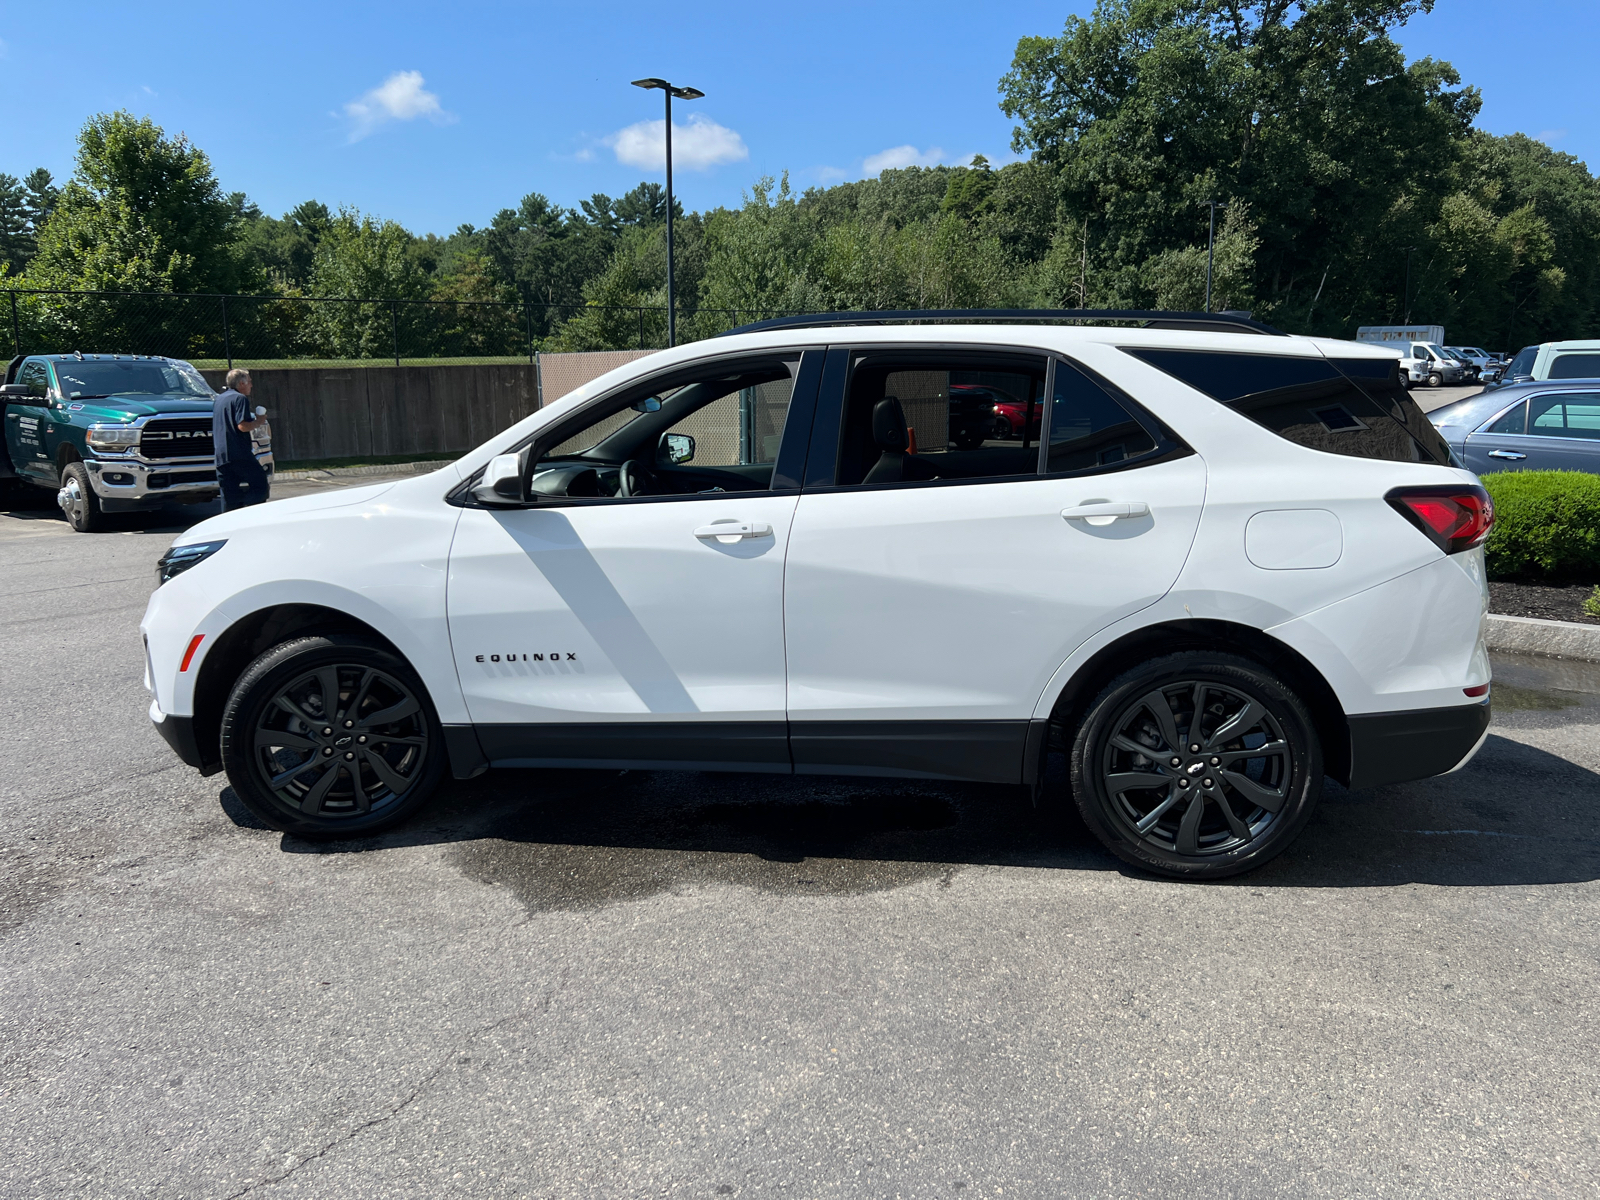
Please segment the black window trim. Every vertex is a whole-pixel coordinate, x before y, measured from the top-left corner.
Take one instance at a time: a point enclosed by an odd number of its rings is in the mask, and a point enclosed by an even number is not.
[[[537,502],[524,506],[528,509],[646,504],[668,502],[723,500],[735,497],[764,497],[798,492],[827,347],[814,343],[741,351],[706,357],[642,377],[592,398],[564,418],[533,433],[498,453],[512,455],[538,443],[557,445],[595,421],[594,410],[616,404],[616,412],[633,400],[674,385],[675,380],[691,381],[709,369],[771,359],[799,357],[794,386],[773,472],[774,487],[738,491],[620,497],[540,496]],[[525,510],[516,506],[486,506],[477,501],[471,491],[481,479],[487,463],[447,492],[445,499],[454,506],[507,512]]]

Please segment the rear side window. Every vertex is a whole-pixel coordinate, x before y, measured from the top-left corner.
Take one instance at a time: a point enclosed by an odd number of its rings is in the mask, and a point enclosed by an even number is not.
[[[1089,471],[1111,467],[1150,455],[1158,449],[1155,438],[1104,387],[1067,362],[1057,360],[1049,423],[1048,471],[1052,473]]]
[[[1555,396],[1541,395],[1530,398],[1527,433],[1540,436],[1573,438],[1587,440],[1600,440],[1600,394],[1564,394]]]
[[[1380,460],[1452,464],[1449,446],[1411,399],[1399,380],[1397,359],[1325,359],[1189,350],[1125,348],[1127,352],[1223,403],[1295,444],[1330,453]]]
[[[1600,353],[1564,353],[1555,357],[1550,368],[1548,379],[1587,379],[1600,377]]]

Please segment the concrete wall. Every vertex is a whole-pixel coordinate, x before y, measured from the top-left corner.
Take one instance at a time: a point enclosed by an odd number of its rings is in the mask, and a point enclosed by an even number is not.
[[[333,368],[265,368],[252,370],[253,400],[267,409],[272,424],[274,456],[280,462],[465,452],[535,411],[538,406],[537,370],[533,364]],[[213,388],[223,389],[225,370],[202,371]]]

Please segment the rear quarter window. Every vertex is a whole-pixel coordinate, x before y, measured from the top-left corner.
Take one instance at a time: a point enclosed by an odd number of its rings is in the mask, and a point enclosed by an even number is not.
[[[1381,460],[1452,465],[1453,459],[1447,443],[1409,396],[1399,379],[1397,359],[1328,359],[1192,350],[1124,348],[1127,352],[1222,403],[1295,444],[1333,454]]]
[[[1600,377],[1600,353],[1563,353],[1556,356],[1551,364],[1548,379],[1587,379]]]

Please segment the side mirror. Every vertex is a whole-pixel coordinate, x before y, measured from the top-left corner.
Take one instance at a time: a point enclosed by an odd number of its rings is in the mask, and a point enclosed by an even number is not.
[[[660,447],[660,458],[672,465],[679,465],[690,461],[694,458],[696,443],[693,436],[679,433],[667,433],[662,436]]]
[[[519,453],[502,454],[492,458],[486,467],[481,482],[473,488],[473,495],[482,504],[492,507],[520,507],[528,502],[525,478],[529,451],[525,449]]]
[[[19,401],[32,398],[32,392],[29,385],[17,383],[0,385],[0,402],[7,400]]]

